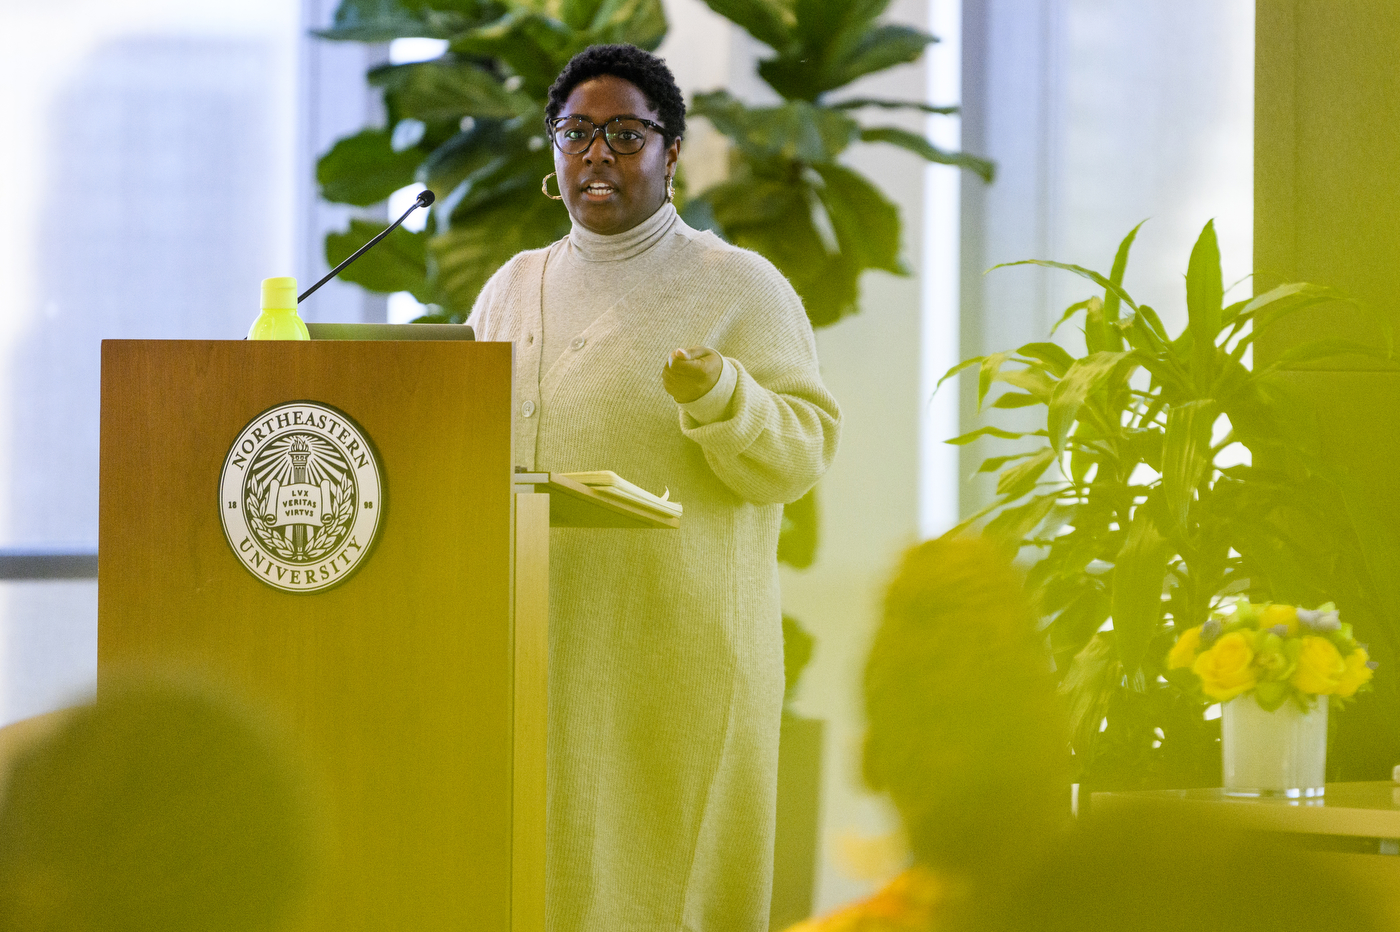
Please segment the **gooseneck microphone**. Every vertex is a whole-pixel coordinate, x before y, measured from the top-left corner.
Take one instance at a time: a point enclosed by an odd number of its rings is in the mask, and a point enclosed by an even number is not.
[[[297,298],[298,304],[304,300],[349,265],[374,246],[397,227],[402,224],[413,211],[421,207],[427,207],[434,202],[435,196],[433,192],[426,189],[419,193],[413,205],[408,208],[401,217],[342,262]]]

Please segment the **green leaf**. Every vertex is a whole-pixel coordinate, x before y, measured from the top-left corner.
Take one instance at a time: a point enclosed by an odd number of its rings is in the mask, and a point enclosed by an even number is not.
[[[505,124],[500,121],[481,120],[474,122],[470,130],[453,135],[432,151],[419,167],[416,177],[434,192],[452,192],[465,180],[479,172],[498,157],[502,151],[518,151],[521,147],[505,130]]]
[[[1016,353],[1022,356],[1040,360],[1057,376],[1063,377],[1073,364],[1074,358],[1065,350],[1056,344],[1048,342],[1037,342],[1026,344],[1017,349]]]
[[[778,561],[798,569],[807,569],[814,561],[819,535],[819,521],[815,487],[797,500],[784,505],[778,544]]]
[[[1001,366],[1010,354],[1003,352],[984,357],[978,375],[977,401],[979,410],[996,377]]]
[[[1162,341],[1167,341],[1170,339],[1164,326],[1155,310],[1151,307],[1147,305],[1143,305],[1136,310],[1152,330]]]
[[[958,114],[962,109],[958,106],[939,106],[910,101],[904,101],[879,98],[852,98],[836,102],[831,102],[824,104],[832,109],[847,110],[871,107],[886,109],[912,109],[931,114],[948,115]]]
[[[1139,308],[1129,294],[1120,286],[1113,283],[1097,272],[1077,265],[1043,260],[1023,260],[1014,262],[1002,263],[993,266],[988,271],[1011,266],[1030,265],[1048,268],[1054,268],[1072,272],[1095,283],[1106,290],[1114,293],[1120,298],[1121,302],[1135,311]]]
[[[1216,340],[1220,332],[1223,300],[1223,289],[1219,248],[1212,220],[1207,222],[1193,248],[1189,262],[1186,280],[1188,317],[1188,329],[1192,338],[1192,374],[1194,383],[1201,394],[1207,393],[1215,379]]]
[[[836,164],[818,164],[813,167],[825,183],[817,194],[826,211],[842,252],[853,259],[862,268],[874,268],[900,275],[908,275],[908,270],[900,260],[900,221],[898,209],[872,184],[858,173]]]
[[[1056,452],[1051,447],[1046,447],[1024,461],[1002,472],[997,483],[996,492],[1014,499],[1031,491],[1041,475],[1057,458]]]
[[[779,225],[786,223],[795,215],[801,215],[809,211],[801,188],[776,179],[757,177],[741,177],[719,185],[706,191],[702,198],[710,202],[713,213],[724,229],[731,231],[741,227]]]
[[[787,5],[771,0],[705,0],[708,7],[738,25],[759,41],[780,52],[788,47],[792,40],[792,31],[797,19]]]
[[[369,73],[371,83],[381,86],[392,96],[401,116],[409,116],[428,122],[458,122],[465,116],[493,119],[504,119],[535,112],[538,107],[530,96],[519,91],[511,92],[491,74],[473,64],[442,61],[384,66]]]
[[[1075,361],[1066,374],[1056,386],[1051,399],[1048,420],[1048,430],[1052,446],[1058,452],[1063,452],[1069,431],[1086,399],[1106,383],[1118,368],[1126,363],[1134,354],[1125,352],[1121,353],[1100,352]]]
[[[425,248],[426,234],[412,233],[399,226],[376,246],[340,274],[341,278],[355,283],[373,292],[388,293],[410,291],[420,302],[431,303],[435,297],[427,279]],[[345,232],[327,234],[325,242],[325,259],[331,267],[339,264],[381,232],[382,224],[353,219]]]
[[[995,380],[1026,390],[1040,403],[1048,404],[1052,396],[1056,381],[1034,366],[1029,366],[1024,369],[1001,369]]]
[[[917,61],[923,54],[927,46],[937,41],[931,34],[907,26],[897,25],[883,25],[864,31],[859,40],[849,50],[836,48],[819,92],[825,92],[850,83],[861,77],[898,65]]]
[[[1084,332],[1087,350],[1090,354],[1107,351],[1116,351],[1118,347],[1110,334],[1110,329],[1104,317],[1102,300],[1098,296],[1090,297],[1086,312]]]
[[[1248,695],[1240,696],[1238,702],[1256,701],[1263,710],[1272,712],[1282,706],[1290,696],[1292,691],[1288,683],[1266,681],[1258,684],[1255,688],[1252,697]]]
[[[985,527],[983,533],[984,537],[1002,542],[1014,550],[1041,524],[1054,508],[1058,497],[1058,493],[1050,493],[1032,498],[1026,504],[1013,508],[1002,509]]]
[[[995,165],[991,161],[964,153],[947,151],[933,145],[925,136],[897,127],[874,127],[861,129],[860,134],[861,141],[872,143],[883,142],[898,146],[916,154],[930,162],[956,166],[976,173],[985,183],[991,183],[995,175]]]
[[[964,360],[950,368],[939,380],[935,388],[935,394],[942,384],[962,371],[974,365],[978,365],[984,361],[986,357],[979,356]]]
[[[1135,510],[1127,539],[1115,562],[1112,591],[1112,618],[1122,664],[1130,685],[1139,691],[1144,688],[1142,665],[1149,645],[1157,633],[1163,614],[1162,598],[1171,548],[1160,533],[1152,517],[1149,500]]]
[[[1078,302],[1068,307],[1050,331],[1050,336],[1054,336],[1055,332],[1065,323],[1071,319],[1076,313],[1087,308],[1090,301],[1086,300]]]
[[[1114,632],[1101,632],[1096,634],[1074,658],[1060,686],[1061,694],[1065,696],[1069,706],[1071,738],[1076,758],[1086,770],[1094,758],[1101,725],[1107,715],[1109,703],[1117,689],[1124,672],[1115,645]]]
[[[329,202],[368,206],[382,201],[395,191],[412,183],[418,166],[424,160],[424,153],[416,148],[394,153],[391,143],[391,134],[385,130],[364,130],[357,134],[341,139],[317,163],[317,179],[321,187],[321,197]]]
[[[1011,409],[1027,407],[1043,403],[1043,401],[1028,393],[1008,392],[998,397],[990,407],[1001,409]]]
[[[690,110],[691,114],[708,118],[718,131],[732,139],[739,148],[757,158],[793,160],[809,163],[831,162],[856,138],[859,128],[855,120],[840,111],[815,105],[801,100],[788,102],[776,107],[749,108],[725,91],[696,94]]]
[[[1188,513],[1195,491],[1207,474],[1210,464],[1210,446],[1212,427],[1219,413],[1214,404],[1206,399],[1170,407],[1163,441],[1161,471],[1164,503],[1174,532],[1183,534],[1187,527]]]
[[[461,57],[497,58],[523,81],[523,91],[536,99],[542,99],[564,65],[572,55],[588,45],[588,37],[563,23],[524,7],[515,7],[494,21],[451,38],[450,50]]]
[[[943,442],[953,445],[966,445],[983,436],[989,436],[1004,439],[1019,439],[1027,436],[1038,435],[1043,435],[1044,431],[1028,432],[1013,432],[992,426],[985,426]]]
[[[657,49],[667,34],[668,25],[662,0],[603,0],[588,25],[585,40],[587,45],[602,44],[631,44],[650,51]]]
[[[335,41],[386,42],[402,37],[436,37],[437,34],[419,13],[394,0],[341,0],[334,14],[333,24],[330,28],[313,32],[318,37]]]
[[[1119,245],[1110,275],[1110,281],[1121,288],[1131,247],[1139,230],[1146,221],[1145,219],[1132,229]],[[1109,289],[1105,291],[1103,310],[1104,319],[1109,322],[1116,322],[1119,318],[1119,307],[1121,299],[1117,291]],[[1121,339],[1113,349],[1122,349]]]
[[[1022,453],[986,458],[975,472],[979,473],[988,473],[997,471],[1008,462],[1012,462],[1037,455],[1034,451]]]

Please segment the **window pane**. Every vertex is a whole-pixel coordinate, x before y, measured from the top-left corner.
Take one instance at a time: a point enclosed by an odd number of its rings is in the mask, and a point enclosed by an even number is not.
[[[95,580],[67,581],[0,582],[0,726],[62,707],[91,694],[95,688],[97,661],[97,588]]]

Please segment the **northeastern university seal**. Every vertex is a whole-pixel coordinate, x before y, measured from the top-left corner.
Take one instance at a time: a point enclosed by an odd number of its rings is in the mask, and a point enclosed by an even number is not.
[[[371,440],[351,418],[331,406],[311,401],[283,403],[259,414],[240,431],[225,460],[220,481],[220,513],[228,542],[243,565],[266,584],[290,592],[310,592],[331,588],[351,575],[371,549],[382,522],[384,486],[382,468]]]

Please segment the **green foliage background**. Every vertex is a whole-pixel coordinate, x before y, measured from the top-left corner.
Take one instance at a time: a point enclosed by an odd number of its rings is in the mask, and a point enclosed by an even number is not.
[[[447,39],[449,51],[434,61],[375,68],[368,78],[383,94],[387,123],[341,140],[317,163],[321,195],[328,201],[369,207],[416,180],[439,195],[423,234],[399,229],[342,275],[374,292],[408,291],[443,310],[438,320],[463,320],[485,280],[516,252],[548,244],[568,233],[569,220],[563,206],[540,195],[540,180],[553,169],[543,125],[547,89],[569,58],[593,43],[627,42],[654,51],[668,29],[660,0],[343,0],[324,39],[378,43],[405,36]],[[722,90],[697,96],[690,114],[705,117],[733,143],[730,178],[688,200],[682,187],[678,204],[688,221],[766,256],[787,276],[802,297],[815,327],[856,311],[860,276],[867,268],[907,275],[900,257],[901,227],[897,209],[869,180],[837,161],[856,142],[896,145],[931,161],[966,167],[990,181],[993,166],[981,158],[939,150],[919,134],[895,126],[862,124],[853,114],[878,108],[954,113],[956,108],[880,99],[828,99],[859,78],[917,60],[936,38],[911,27],[879,23],[889,0],[715,0],[709,5],[774,50],[757,70],[785,102],[773,107],[750,108]],[[336,264],[378,232],[375,223],[357,220],[326,239],[327,260]]]

